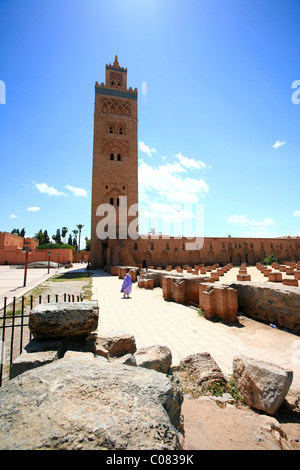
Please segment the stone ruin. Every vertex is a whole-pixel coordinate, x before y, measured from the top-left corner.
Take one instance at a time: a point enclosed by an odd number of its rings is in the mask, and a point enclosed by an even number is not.
[[[181,360],[177,367],[172,367],[172,353],[167,346],[156,345],[146,348],[137,349],[134,337],[128,333],[101,334],[98,330],[99,311],[98,302],[88,302],[53,304],[41,304],[30,311],[29,324],[33,337],[22,353],[12,364],[9,383],[0,388],[0,450],[20,449],[101,450],[184,450],[184,418],[181,413],[183,398],[182,386],[175,371],[183,371],[194,377],[193,381],[200,387],[216,382],[225,385],[227,380],[218,365],[208,352],[195,354]],[[237,388],[243,395],[247,404],[272,416],[282,404],[292,382],[293,373],[271,364],[241,356],[233,360],[233,374]],[[226,403],[232,403],[232,398],[228,393],[216,398],[216,402],[226,407]],[[213,290],[203,294],[212,295]]]
[[[245,263],[240,266],[236,281],[218,284],[214,283],[233,267],[229,264],[220,268],[218,264],[207,266],[200,265],[193,268],[186,265],[177,267],[171,271],[171,266],[166,270],[150,268],[143,272],[139,285],[147,289],[161,287],[164,300],[198,307],[203,310],[205,318],[209,319],[218,318],[227,323],[237,322],[239,313],[267,324],[274,324],[296,334],[300,334],[300,295],[298,286],[300,275],[300,263],[287,262],[284,264],[272,263],[271,267],[257,263],[256,268],[268,279],[268,283],[252,282]],[[136,283],[136,274],[137,268],[127,267],[111,267],[111,274],[116,275],[123,279],[128,271]],[[290,278],[282,278],[282,272],[286,273]]]

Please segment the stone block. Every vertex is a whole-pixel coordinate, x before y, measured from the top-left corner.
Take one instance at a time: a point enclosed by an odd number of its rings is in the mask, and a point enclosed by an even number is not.
[[[273,272],[272,271],[272,269],[265,269],[263,272],[264,277],[268,277],[269,273]]]
[[[294,268],[292,267],[287,267],[285,271],[287,275],[294,275]]]
[[[154,281],[151,277],[150,279],[144,279],[143,286],[146,290],[147,289],[153,290],[154,286]]]
[[[247,274],[247,269],[239,269],[239,273],[240,275]]]
[[[206,274],[206,268],[200,268],[200,274]]]
[[[247,274],[238,274],[237,277],[237,281],[251,281],[251,275]]]
[[[238,295],[235,289],[224,286],[213,287],[213,288],[206,291],[201,292],[200,297],[201,295],[201,307],[204,311],[205,318],[210,319],[216,317],[220,318],[226,323],[232,323],[236,321],[237,314],[238,310]]]
[[[233,358],[233,375],[236,389],[241,393],[248,405],[271,415],[275,414],[282,404],[290,388],[293,378],[293,372],[289,370],[285,370],[274,364],[243,356]]]
[[[156,370],[157,372],[168,373],[169,370],[172,363],[172,354],[170,349],[166,346],[155,345],[153,346],[147,347],[136,350],[135,357],[137,366],[149,369]]]
[[[213,281],[219,281],[219,277],[220,277],[219,273],[215,272],[211,272],[211,278],[215,280]]]
[[[294,274],[294,278],[298,280],[300,280],[300,271],[295,271]]]
[[[75,336],[88,335],[98,328],[99,311],[98,302],[96,301],[89,301],[83,302],[45,304],[40,304],[32,309],[29,314],[29,328],[34,338],[48,338],[70,336]]]
[[[292,286],[298,287],[299,283],[300,282],[296,279],[283,279],[282,282],[283,285]]]
[[[58,354],[56,350],[54,351],[41,351],[32,353],[28,353],[25,351],[13,361],[10,370],[10,379],[11,379],[19,375],[28,370],[40,367],[53,361],[58,359]]]
[[[226,380],[220,368],[216,362],[207,351],[204,353],[199,353],[188,356],[181,360],[178,366],[178,371],[183,371],[191,375],[198,386],[208,386],[216,382],[220,384],[226,384]]]
[[[121,333],[113,332],[110,334],[93,333],[86,339],[86,343],[91,352],[97,355],[102,356],[106,358],[113,357],[120,357],[127,354],[134,354],[136,351],[136,344],[134,336],[128,333]]]
[[[282,282],[282,273],[280,272],[271,272],[273,273],[269,273],[268,277],[268,281],[273,282]]]

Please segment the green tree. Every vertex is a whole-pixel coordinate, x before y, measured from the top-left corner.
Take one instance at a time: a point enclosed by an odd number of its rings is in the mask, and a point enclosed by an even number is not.
[[[68,228],[64,226],[63,228],[62,226],[61,234],[64,240],[64,244],[66,241],[66,235],[68,231]]]
[[[61,244],[62,244],[61,235],[60,229],[57,229],[56,234],[57,235],[53,235],[52,238],[56,243]]]
[[[44,236],[44,243],[47,244],[50,242],[50,238],[46,229],[43,234]]]
[[[22,228],[21,232],[20,230],[20,235],[21,237],[25,237],[25,232],[26,234],[25,228]]]
[[[78,229],[77,231],[76,229],[72,231],[74,235],[73,244],[73,246],[77,247],[76,248],[76,252],[77,250],[78,245],[77,243],[77,239]]]
[[[68,245],[73,245],[72,235],[70,234],[69,233],[68,241]]]
[[[39,243],[39,246],[45,243],[45,239],[44,235],[42,231],[42,229],[37,233],[35,234],[35,238],[38,239]]]
[[[91,241],[92,240],[88,239],[88,237],[85,237],[86,244],[86,248],[84,248],[88,251],[90,251],[91,245]]]
[[[79,230],[79,244],[78,242],[79,252],[80,250],[80,243],[81,235],[81,231],[84,226],[85,225],[79,224],[78,223],[77,227]]]

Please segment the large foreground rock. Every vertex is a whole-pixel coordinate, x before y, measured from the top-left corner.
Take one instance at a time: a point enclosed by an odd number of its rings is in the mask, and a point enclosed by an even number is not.
[[[249,450],[293,450],[292,446],[288,440],[279,422],[273,417],[252,412],[246,408],[238,408],[229,404],[224,408],[219,406],[211,397],[201,397],[197,399],[185,399],[182,408],[185,426],[185,437],[183,445],[183,451],[200,450],[210,450],[214,451],[223,450],[238,450],[242,451]]]
[[[245,400],[248,405],[271,415],[275,414],[283,402],[290,388],[293,378],[293,372],[285,370],[280,367],[270,363],[254,359],[244,356],[240,356],[233,359],[233,375],[236,389],[242,394]]]
[[[12,380],[0,389],[0,449],[87,449],[112,450],[121,449],[136,450],[141,449],[176,450],[179,446],[179,439],[176,429],[180,422],[181,405],[183,398],[181,386],[177,379],[151,370],[112,363],[101,357],[94,358],[90,353],[68,352],[65,358],[39,368],[25,372]]]
[[[87,335],[96,330],[98,326],[99,311],[98,302],[96,301],[88,301],[86,302],[58,303],[52,304],[40,304],[31,310],[29,316],[29,327],[31,332],[35,338],[47,338],[73,336]]]

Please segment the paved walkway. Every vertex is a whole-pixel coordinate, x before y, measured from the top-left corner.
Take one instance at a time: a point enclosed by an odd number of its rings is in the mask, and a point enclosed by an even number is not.
[[[158,344],[168,346],[172,352],[172,364],[177,365],[182,358],[194,353],[209,352],[219,365],[225,375],[232,374],[232,357],[242,354],[274,363],[284,368],[292,369],[294,373],[292,388],[300,390],[300,337],[244,317],[239,317],[239,326],[227,326],[220,322],[215,323],[207,320],[198,314],[197,309],[172,302],[163,301],[161,289],[148,290],[142,289],[133,284],[133,290],[129,299],[124,299],[120,291],[123,280],[99,270],[94,272],[93,283],[93,298],[98,300],[100,309],[99,320],[99,330],[104,333],[113,332],[128,332],[135,336],[137,348]],[[265,281],[264,276],[259,277],[259,281]],[[228,275],[224,282],[230,280]],[[229,276],[235,276],[233,272]]]
[[[43,268],[29,269],[28,267],[27,274],[26,287],[23,287],[24,279],[24,268],[18,269],[14,266],[1,266],[0,267],[0,307],[1,309],[6,296],[8,305],[12,301],[14,297],[18,298],[24,295],[28,292],[54,275],[64,270],[64,268],[51,268],[48,275],[48,268]]]

